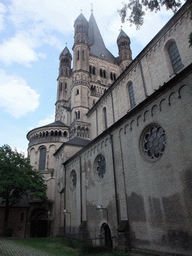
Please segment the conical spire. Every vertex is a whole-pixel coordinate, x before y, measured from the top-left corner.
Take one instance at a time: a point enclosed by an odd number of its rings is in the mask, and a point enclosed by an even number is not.
[[[77,20],[76,18],[75,23],[79,21],[82,22],[82,21],[88,23],[87,19],[86,19],[82,13],[77,17]]]
[[[121,29],[121,30],[117,39],[117,44],[118,42],[121,38],[127,38],[130,42],[130,39],[126,33]]]
[[[115,62],[116,62],[116,60],[114,56],[106,49],[104,42],[98,27],[95,19],[93,14],[92,12],[89,21],[88,38],[88,43],[90,47],[90,54],[95,55],[93,56],[101,57],[108,60]]]
[[[72,56],[68,48],[67,49],[67,45],[62,52],[61,51],[60,57],[63,56],[69,55],[72,59]]]

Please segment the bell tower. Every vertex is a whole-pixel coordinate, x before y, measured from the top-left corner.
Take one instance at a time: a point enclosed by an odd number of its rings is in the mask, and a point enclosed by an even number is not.
[[[130,47],[130,39],[125,32],[121,29],[120,33],[117,39],[117,43],[119,51],[120,68],[120,72],[124,71],[127,66],[132,62],[132,53]]]
[[[87,137],[88,129],[88,124],[86,123],[87,119],[86,114],[88,112],[89,108],[90,83],[89,70],[89,55],[88,34],[88,30],[89,26],[88,22],[84,16],[81,13],[75,21],[74,26],[75,30],[73,50],[73,68],[72,77],[71,100],[71,136],[80,136]],[[77,128],[82,131],[87,131],[85,134],[79,131],[77,133]]]
[[[64,123],[69,125],[70,120],[68,110],[70,104],[70,100],[71,80],[71,65],[72,57],[67,47],[65,47],[63,51],[61,53],[59,58],[60,62],[59,71],[59,75],[57,81],[58,81],[57,92],[56,110],[55,115],[55,121],[60,121]]]

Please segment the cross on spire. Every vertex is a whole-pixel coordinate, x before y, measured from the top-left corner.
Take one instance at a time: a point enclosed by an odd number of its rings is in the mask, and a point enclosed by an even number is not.
[[[91,11],[93,14],[93,5],[94,4],[90,3],[91,7]]]

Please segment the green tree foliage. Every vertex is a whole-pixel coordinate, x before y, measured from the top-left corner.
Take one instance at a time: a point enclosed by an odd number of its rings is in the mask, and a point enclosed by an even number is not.
[[[167,10],[171,10],[175,13],[181,5],[181,1],[179,0],[129,0],[129,4],[123,3],[122,9],[118,11],[120,15],[122,23],[126,22],[125,21],[125,20],[129,21],[131,25],[135,23],[137,30],[144,22],[144,17],[145,13],[143,9],[157,12],[160,11],[162,6],[165,6]],[[189,36],[189,46],[192,47],[192,32]],[[192,1],[192,0],[188,0],[188,3],[189,1],[192,7]],[[192,8],[191,9],[191,19],[192,17]],[[128,17],[128,15],[129,11],[130,13]]]
[[[143,26],[145,12],[144,11],[143,9],[157,12],[158,11],[160,11],[162,6],[165,6],[167,10],[171,10],[174,12],[176,12],[181,5],[181,1],[179,0],[133,0],[129,0],[129,2],[128,4],[124,3],[122,8],[119,12],[121,19],[122,23],[123,21],[124,23],[127,16],[127,20],[132,24],[135,24],[138,29],[142,24]],[[130,11],[130,15],[128,17],[128,11]]]
[[[4,229],[4,233],[6,232],[9,213],[10,209],[15,203],[19,202],[24,195],[28,196],[32,199],[38,199],[45,200],[47,199],[46,194],[46,186],[44,183],[42,175],[38,172],[33,170],[29,159],[24,157],[24,155],[19,153],[15,150],[12,150],[9,145],[5,145],[0,148],[0,196],[5,202],[5,212]]]

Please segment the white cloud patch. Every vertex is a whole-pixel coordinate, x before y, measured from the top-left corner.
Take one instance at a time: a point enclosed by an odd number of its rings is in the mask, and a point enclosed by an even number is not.
[[[0,29],[1,31],[4,27],[4,15],[6,12],[6,8],[1,2],[0,4]]]
[[[29,66],[31,62],[36,61],[43,57],[45,58],[45,54],[37,53],[37,49],[45,44],[61,50],[64,48],[64,43],[59,39],[62,36],[64,42],[66,36],[74,34],[74,22],[83,9],[82,14],[89,20],[91,7],[89,0],[79,1],[81,0],[74,0],[72,3],[71,0],[43,0],[39,1],[35,0],[18,0],[13,2],[8,6],[9,14],[7,17],[12,23],[16,32],[15,37],[5,41],[0,46],[0,58],[4,63],[9,64],[15,62]],[[112,0],[97,0],[93,6],[94,14],[105,43],[108,48],[115,45],[121,25],[122,25],[120,17],[117,11],[122,8],[122,0],[110,1]],[[163,8],[159,13],[155,14],[154,13],[146,12],[144,24],[140,30],[136,30],[135,26],[130,27],[128,22],[123,23],[123,29],[127,34],[131,40],[135,39],[144,46],[148,43],[151,39],[159,30],[171,16],[173,12],[165,12]],[[72,39],[70,43],[72,46]]]
[[[0,45],[0,60],[4,62],[4,63],[8,65],[13,63],[14,62],[15,62],[26,65],[27,66],[31,66],[28,64],[32,61],[37,61],[38,59],[43,57],[44,59],[44,55],[40,53],[37,53],[34,51],[29,43],[29,39],[25,40],[27,39],[21,34],[19,34],[7,41],[4,41],[3,44]]]
[[[54,113],[50,115],[49,115],[44,119],[39,121],[37,127],[40,127],[54,122],[55,113],[54,115]]]
[[[16,118],[20,118],[22,116],[26,115],[28,112],[33,111],[38,107],[39,103],[39,95],[31,88],[30,87],[24,79],[20,77],[7,75],[6,74],[4,70],[0,69],[0,107],[2,107],[13,116]]]

